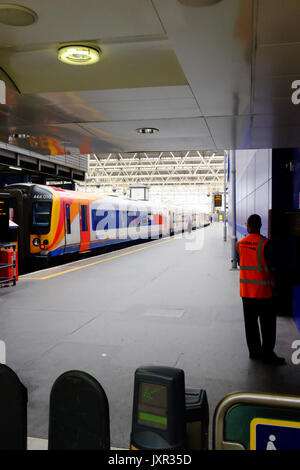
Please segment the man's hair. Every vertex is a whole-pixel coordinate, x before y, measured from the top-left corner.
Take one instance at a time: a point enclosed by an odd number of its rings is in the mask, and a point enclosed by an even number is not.
[[[260,229],[262,225],[261,218],[260,216],[256,214],[253,214],[248,218],[247,223],[250,228],[254,230],[260,230]]]

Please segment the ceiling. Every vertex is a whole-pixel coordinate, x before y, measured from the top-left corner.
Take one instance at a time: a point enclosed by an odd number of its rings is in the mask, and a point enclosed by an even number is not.
[[[38,21],[28,27],[0,25],[0,79],[6,83],[6,104],[0,104],[0,140],[50,154],[78,153],[82,154],[155,151],[184,151],[200,149],[215,151],[225,149],[290,147],[300,146],[300,107],[291,103],[292,81],[300,78],[300,0],[223,0],[212,6],[185,7],[183,0],[52,0],[48,3],[37,0],[21,0],[23,6],[29,7],[37,13]],[[57,49],[62,42],[97,41],[102,51],[100,62],[91,66],[77,67],[61,63],[57,58]],[[135,130],[141,127],[156,127],[160,132],[151,135],[139,134]]]

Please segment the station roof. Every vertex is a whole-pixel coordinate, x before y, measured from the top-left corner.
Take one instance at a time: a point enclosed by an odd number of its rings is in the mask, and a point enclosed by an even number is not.
[[[300,107],[291,103],[292,82],[300,78],[299,54],[300,50],[300,0],[222,0],[210,6],[200,6],[203,0],[53,0],[47,2],[36,0],[22,0],[22,5],[31,9],[37,14],[37,22],[26,26],[0,25],[0,79],[6,83],[6,104],[0,104],[0,140],[38,151],[46,148],[49,155],[64,154],[75,150],[81,154],[104,154],[121,152],[211,150],[238,148],[267,148],[300,146]],[[100,61],[95,64],[81,67],[64,64],[58,60],[57,50],[63,43],[92,41],[101,47]],[[137,128],[158,128],[155,134],[138,133]]]
[[[93,154],[89,155],[88,164],[88,170],[85,176],[85,187],[110,186],[121,187],[138,186],[140,182],[150,186],[157,185],[161,186],[180,185],[222,185],[224,181],[224,152],[218,152],[200,151],[191,151],[179,152],[174,151],[156,152],[143,152],[108,154]]]

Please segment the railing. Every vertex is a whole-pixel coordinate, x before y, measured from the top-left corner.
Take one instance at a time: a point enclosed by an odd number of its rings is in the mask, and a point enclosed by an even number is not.
[[[16,251],[16,245],[13,243],[0,243],[0,286],[4,286],[9,284],[16,285],[17,278]],[[13,249],[13,251],[12,262],[1,262],[2,258],[2,253],[6,252],[2,249]],[[4,270],[5,268],[8,272],[8,276],[1,276],[2,270]],[[10,273],[10,269],[8,268],[13,268],[13,275],[11,276],[9,275]]]

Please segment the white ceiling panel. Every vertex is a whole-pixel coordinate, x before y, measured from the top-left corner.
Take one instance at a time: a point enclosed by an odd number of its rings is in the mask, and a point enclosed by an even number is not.
[[[76,67],[60,62],[57,57],[57,47],[54,43],[45,49],[15,51],[14,48],[0,49],[0,64],[14,81],[22,93],[67,92],[73,91],[130,88],[137,88],[142,87],[187,85],[186,78],[168,41],[146,41],[135,43],[116,44],[104,45],[100,61],[88,67]]]
[[[164,119],[131,121],[127,121],[95,123],[80,123],[81,128],[89,130],[92,133],[96,135],[102,134],[104,132],[112,133],[121,137],[135,138],[144,141],[145,137],[150,139],[153,137],[160,139],[160,138],[183,137],[193,137],[208,136],[209,132],[203,118],[188,118],[183,119]],[[137,133],[136,128],[148,127],[160,129],[158,133],[149,136]]]
[[[220,149],[224,148],[229,149],[237,148],[238,149],[242,149],[249,148],[250,142],[250,132],[251,120],[250,116],[227,116],[223,117],[206,118],[206,121],[211,133],[217,148]]]
[[[113,142],[124,151],[144,150],[143,149],[151,150],[151,145],[153,145],[153,150],[166,150],[169,144],[169,150],[180,149],[184,149],[186,144],[186,149],[204,148],[211,149],[215,148],[213,140],[212,140],[203,118],[190,118],[188,119],[167,119],[140,121],[130,121],[99,123],[80,124],[80,127],[90,132],[95,138]],[[159,132],[151,135],[138,134],[136,129],[140,127],[153,127],[159,129]],[[177,147],[178,143],[181,146]]]
[[[63,107],[64,111],[69,114],[70,118],[76,116],[76,120],[81,122],[98,121],[108,121],[150,119],[175,118],[187,117],[187,118],[200,116],[200,111],[194,99],[185,99],[171,100],[163,99],[155,101],[143,100],[123,102],[99,103],[94,103],[90,105],[76,104]],[[50,106],[44,107],[49,111]]]
[[[7,47],[15,46],[20,47],[51,43],[56,43],[68,41],[78,41],[98,39],[133,37],[164,34],[164,30],[150,0],[55,0],[22,0],[22,5],[35,11],[38,15],[38,20],[34,25],[23,27],[13,27],[1,24],[0,35],[0,44]],[[0,1],[0,4],[8,2]]]
[[[252,30],[252,0],[225,0],[210,7],[192,8],[173,0],[154,0],[157,10],[164,25],[168,36],[189,83],[196,97],[203,115],[209,116],[244,114],[250,111],[252,43],[253,39]]]
[[[49,113],[51,109],[58,111],[58,116],[55,122],[59,122],[59,114],[63,116],[67,115],[75,117],[77,122],[90,121],[111,121],[147,119],[173,118],[188,117],[196,117],[200,116],[200,111],[196,101],[188,86],[176,86],[172,87],[156,87],[116,90],[106,90],[64,93],[47,93],[36,96],[25,96],[26,103],[37,101],[42,106],[44,102],[44,112]]]
[[[42,93],[37,95],[52,105],[66,105],[71,104],[75,101],[79,102],[94,103],[121,102],[126,101],[172,99],[187,99],[194,98],[189,86],[171,86],[167,87],[151,86],[152,87],[114,89],[79,91],[73,91],[61,93]]]

